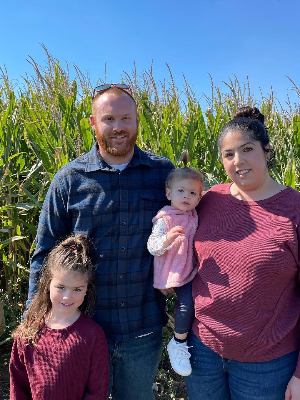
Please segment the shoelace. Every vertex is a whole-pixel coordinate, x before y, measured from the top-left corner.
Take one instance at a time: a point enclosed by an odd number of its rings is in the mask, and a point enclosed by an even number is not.
[[[180,347],[176,346],[177,354],[178,352],[177,357],[180,356],[180,358],[190,358],[191,356],[191,355],[188,350],[188,349],[193,346],[184,346]]]

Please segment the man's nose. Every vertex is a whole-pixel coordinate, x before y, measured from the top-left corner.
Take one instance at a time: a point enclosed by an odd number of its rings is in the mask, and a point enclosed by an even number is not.
[[[114,122],[113,129],[116,132],[120,132],[122,129],[122,122],[120,120],[116,119]]]

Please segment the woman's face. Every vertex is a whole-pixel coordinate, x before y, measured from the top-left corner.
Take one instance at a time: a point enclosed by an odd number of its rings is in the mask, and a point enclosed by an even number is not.
[[[261,188],[266,182],[269,177],[267,165],[267,160],[270,154],[263,150],[260,142],[251,138],[249,134],[238,131],[234,131],[227,134],[223,140],[221,148],[221,154],[225,170],[230,179],[243,191],[252,191]],[[268,148],[269,144],[265,147]]]

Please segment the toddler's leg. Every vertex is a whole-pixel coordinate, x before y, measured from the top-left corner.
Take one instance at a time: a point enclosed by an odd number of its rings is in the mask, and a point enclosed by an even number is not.
[[[194,316],[194,307],[192,295],[192,282],[190,282],[181,287],[174,288],[178,298],[178,307],[175,314],[175,328],[174,337],[169,343],[167,348],[169,355],[171,364],[174,370],[180,375],[187,376],[191,374],[190,355],[186,341],[187,335],[190,330]]]
[[[178,306],[175,313],[175,338],[183,340],[187,339],[187,335],[191,328],[194,317],[194,304],[192,296],[192,282],[189,282],[183,286],[175,288],[174,289],[178,299]]]

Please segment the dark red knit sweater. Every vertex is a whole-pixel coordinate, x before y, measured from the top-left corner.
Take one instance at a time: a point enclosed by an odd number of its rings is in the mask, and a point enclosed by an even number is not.
[[[212,188],[202,198],[199,209],[199,226],[195,238],[195,248],[199,262],[199,269],[193,283],[193,295],[195,299],[196,318],[193,325],[193,331],[205,344],[223,357],[246,362],[261,362],[277,358],[299,348],[300,332],[300,289],[299,285],[300,243],[300,193],[289,188],[268,199],[256,202],[241,201],[230,195],[230,184],[222,184]],[[295,375],[300,379],[300,367],[299,362]]]
[[[40,336],[37,347],[21,344],[15,339],[13,346],[10,363],[10,400],[16,400],[30,399],[35,400],[106,400],[108,392],[109,378],[109,360],[107,342],[103,331],[101,327],[82,313],[78,320],[67,328],[58,330],[44,327]]]

